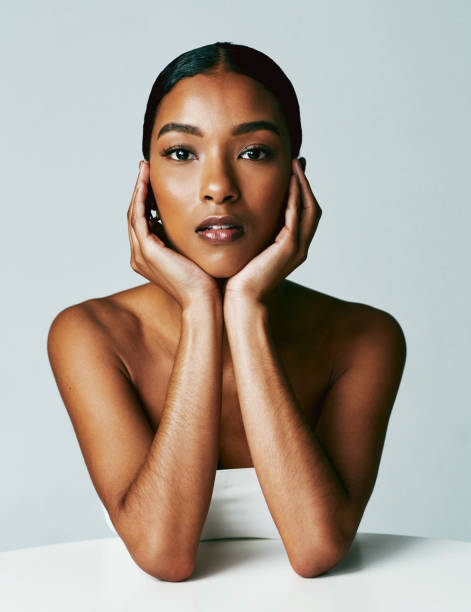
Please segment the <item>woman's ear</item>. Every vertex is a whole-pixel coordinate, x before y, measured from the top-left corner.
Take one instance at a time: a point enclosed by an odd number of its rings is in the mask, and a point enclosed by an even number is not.
[[[306,164],[306,159],[303,157],[299,157],[298,159],[301,166],[303,170],[303,172],[305,172]]]

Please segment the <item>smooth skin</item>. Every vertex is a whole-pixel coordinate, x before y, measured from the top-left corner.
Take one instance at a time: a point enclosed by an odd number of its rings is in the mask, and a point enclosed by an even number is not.
[[[199,541],[210,504],[216,470],[253,466],[293,569],[302,577],[318,576],[334,566],[348,552],[375,483],[389,419],[404,368],[407,348],[401,327],[391,314],[364,304],[348,302],[287,281],[285,277],[305,260],[322,213],[305,174],[305,160],[292,160],[286,125],[275,99],[251,78],[223,71],[182,79],[164,98],[155,119],[149,162],[142,163],[128,212],[132,268],[149,281],[145,285],[71,306],[57,315],[48,334],[48,351],[53,371],[94,485],[134,561],[146,572],[162,580],[182,581],[194,571]],[[243,238],[228,245],[207,245],[193,231],[200,221],[211,215],[237,214],[246,229]],[[144,215],[144,199],[151,185],[165,232],[165,241],[150,229]],[[232,136],[234,125],[263,119],[276,124],[279,134],[264,130]],[[168,131],[158,137],[160,129],[170,122],[197,126],[202,135]],[[186,150],[164,155],[163,150],[180,145]],[[269,148],[272,154],[266,157],[255,150],[257,146]]]

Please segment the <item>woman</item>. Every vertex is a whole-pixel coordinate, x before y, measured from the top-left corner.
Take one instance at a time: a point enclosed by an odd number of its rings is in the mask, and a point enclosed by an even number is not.
[[[219,42],[184,53],[169,64],[154,82],[144,120],[143,155],[128,215],[132,268],[149,281],[138,287],[71,306],[57,315],[49,331],[48,350],[53,372],[76,433],[91,479],[119,534],[136,563],[148,573],[164,580],[183,580],[193,572],[200,537],[211,500],[216,470],[253,466],[267,504],[283,542],[292,568],[303,577],[320,575],[344,557],[352,542],[375,482],[389,418],[402,375],[406,352],[405,338],[395,317],[377,308],[336,298],[286,280],[286,276],[304,261],[322,213],[304,173],[305,160],[298,157],[302,137],[298,103],[290,81],[271,59],[250,47]]]

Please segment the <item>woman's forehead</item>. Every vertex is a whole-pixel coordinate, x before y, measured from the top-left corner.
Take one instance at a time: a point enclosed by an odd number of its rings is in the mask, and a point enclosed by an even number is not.
[[[231,127],[249,121],[264,119],[279,125],[281,131],[284,127],[284,118],[276,98],[256,80],[237,73],[225,72],[207,75],[201,74],[181,79],[162,100],[155,118],[154,129],[160,130],[161,126],[169,122],[173,122],[196,125],[208,130],[215,127]]]

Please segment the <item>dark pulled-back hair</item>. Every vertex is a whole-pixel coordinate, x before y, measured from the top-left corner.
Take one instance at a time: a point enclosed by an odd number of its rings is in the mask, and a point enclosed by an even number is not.
[[[269,57],[263,53],[248,46],[225,42],[216,42],[183,53],[169,63],[158,76],[154,83],[150,93],[144,118],[143,129],[142,151],[145,160],[149,161],[151,136],[156,114],[162,98],[183,78],[190,77],[203,73],[211,73],[219,68],[245,75],[257,81],[275,96],[286,120],[290,137],[292,159],[298,157],[302,139],[302,134],[299,105],[295,91],[291,82],[278,65]]]

